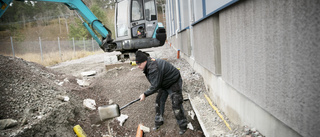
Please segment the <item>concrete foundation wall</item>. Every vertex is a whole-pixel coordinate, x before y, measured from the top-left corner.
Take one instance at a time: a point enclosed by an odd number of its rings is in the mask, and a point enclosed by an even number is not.
[[[194,45],[194,57],[197,63],[201,64],[202,66],[206,68],[214,74],[219,75],[221,74],[221,62],[220,47],[219,26],[219,19],[218,15],[213,15],[213,16],[196,25],[193,27]]]
[[[304,1],[296,0],[281,1],[275,0],[242,0],[228,7],[199,23],[193,26],[193,36],[194,40],[193,47],[194,59],[190,59],[188,53],[182,54],[184,58],[188,60],[192,67],[203,76],[211,98],[226,114],[232,121],[242,125],[248,125],[256,128],[263,134],[267,136],[318,136],[320,132],[320,46],[320,1],[316,0],[308,0]],[[169,41],[184,48],[185,44],[178,43],[182,34],[177,34],[178,36],[169,37]],[[214,61],[218,60],[222,62]]]
[[[186,30],[178,34],[180,39],[180,48],[181,52],[185,53],[187,56],[191,56],[191,51],[190,36],[190,30],[188,30],[190,29]]]

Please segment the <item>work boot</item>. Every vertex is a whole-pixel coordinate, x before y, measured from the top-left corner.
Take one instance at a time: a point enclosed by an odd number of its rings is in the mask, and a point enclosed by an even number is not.
[[[159,129],[161,125],[156,125],[151,129],[154,131]]]
[[[159,129],[161,125],[163,125],[164,124],[163,119],[164,118],[160,115],[158,116],[156,116],[155,121],[155,126],[151,129],[155,130]]]
[[[179,135],[183,135],[187,130],[188,129],[180,129],[179,134]]]

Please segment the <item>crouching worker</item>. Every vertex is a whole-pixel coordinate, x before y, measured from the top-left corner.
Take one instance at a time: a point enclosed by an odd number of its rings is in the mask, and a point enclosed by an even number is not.
[[[172,107],[175,117],[180,128],[179,134],[181,135],[185,133],[187,129],[187,125],[188,123],[184,113],[183,104],[182,106],[183,101],[182,90],[182,81],[179,70],[169,63],[163,60],[159,59],[154,59],[149,57],[144,53],[139,50],[136,53],[136,62],[138,66],[143,72],[151,85],[149,89],[140,95],[140,101],[143,101],[147,97],[157,92],[158,92],[156,99],[156,103],[155,110],[156,108],[155,125],[154,130],[157,130],[163,123],[163,117],[165,105],[168,96],[169,94],[172,102]]]

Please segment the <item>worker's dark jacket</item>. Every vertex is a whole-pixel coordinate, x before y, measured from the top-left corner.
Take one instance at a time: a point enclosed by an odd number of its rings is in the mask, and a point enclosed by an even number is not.
[[[147,62],[147,63],[144,69],[144,72],[151,85],[149,89],[148,90],[144,92],[145,96],[148,96],[156,92],[157,92],[158,89],[168,89],[175,83],[180,79],[180,74],[179,70],[169,63],[163,60],[159,59],[151,59],[149,56]]]

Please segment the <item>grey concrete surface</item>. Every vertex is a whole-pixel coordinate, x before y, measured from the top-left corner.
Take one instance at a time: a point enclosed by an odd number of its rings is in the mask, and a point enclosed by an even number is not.
[[[186,59],[187,61],[195,71],[200,73],[204,80],[207,90],[212,101],[218,105],[221,110],[225,113],[233,124],[239,124],[244,126],[248,126],[256,128],[262,134],[267,137],[301,137],[301,135],[276,118],[268,112],[253,102],[247,97],[240,93],[221,78],[221,76],[217,76],[213,74],[208,70],[194,60],[183,54],[182,53],[182,58]],[[204,127],[201,128],[205,129],[210,130],[210,125],[203,124]],[[211,132],[207,132],[206,136],[210,136]],[[198,119],[203,119],[200,115]],[[199,120],[200,124],[202,122]]]
[[[266,136],[318,136],[320,133],[320,68],[320,49],[319,45],[320,41],[320,1],[316,0],[308,0],[304,1],[294,0],[281,1],[275,0],[242,0],[224,9],[215,15],[208,18],[193,26],[194,43],[191,43],[194,48],[194,60],[190,59],[187,53],[184,57],[189,60],[190,65],[204,77],[210,96],[219,107],[233,120],[244,125],[248,125],[256,127]],[[169,38],[169,42],[173,43],[184,48],[185,44],[181,44],[177,38],[182,37],[183,33]],[[214,62],[220,52],[221,56],[221,77],[217,71],[220,63]],[[216,30],[216,20],[218,20],[219,31]],[[217,38],[221,44],[215,42]]]
[[[179,46],[181,49],[180,48],[181,52],[182,52],[189,56],[191,56],[191,51],[190,36],[190,30],[189,29],[182,32],[179,34],[180,38],[180,42],[179,45],[181,46]]]
[[[219,26],[219,19],[217,15],[215,15],[194,26],[194,40],[195,38],[194,45],[194,57],[197,62],[209,70],[213,73],[217,75],[221,75],[221,62],[220,47]]]
[[[319,111],[320,105],[319,94],[320,82],[320,50],[319,46],[320,40],[320,17],[320,2],[315,0],[303,1],[279,1],[275,0],[267,1],[260,1],[248,0],[236,4],[220,12],[220,25],[222,65],[222,78],[229,84],[242,94],[299,133],[303,136],[316,136],[320,134],[319,126],[320,115]]]

